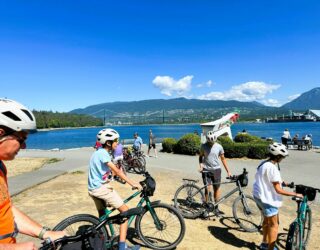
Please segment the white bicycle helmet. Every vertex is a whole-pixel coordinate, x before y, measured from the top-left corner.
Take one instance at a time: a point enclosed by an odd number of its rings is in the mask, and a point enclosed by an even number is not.
[[[281,156],[285,157],[289,155],[285,145],[284,145],[280,143],[272,143],[274,144],[270,144],[268,148],[269,153],[275,156],[281,155]]]
[[[22,131],[35,132],[36,130],[36,121],[34,116],[32,112],[24,106],[21,104],[15,101],[7,99],[4,99],[0,98],[0,125],[11,129],[15,131]]]
[[[214,133],[213,131],[208,131],[206,136],[207,142],[212,142],[212,143],[216,142],[217,138],[217,137]]]
[[[112,141],[120,137],[118,133],[118,132],[113,129],[109,128],[105,129],[102,129],[97,135],[97,141],[101,143],[101,144],[105,144],[108,141]]]

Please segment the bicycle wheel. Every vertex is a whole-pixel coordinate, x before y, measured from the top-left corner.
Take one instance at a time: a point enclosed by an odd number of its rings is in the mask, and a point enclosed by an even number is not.
[[[174,199],[174,205],[184,218],[194,219],[198,217],[202,214],[204,210],[202,205],[204,200],[205,200],[205,197],[203,193],[199,187],[193,184],[185,184],[178,188],[175,194]]]
[[[150,210],[145,210],[143,214],[137,216],[136,221],[135,227],[137,231],[139,237],[143,243],[152,249],[161,250],[166,250],[175,248],[182,240],[185,234],[185,223],[183,218],[179,212],[173,207],[169,205],[161,203],[156,204],[151,204],[152,209],[154,210],[155,214],[151,214]],[[156,216],[161,224],[157,226],[153,216]]]
[[[145,173],[146,168],[145,167],[139,159],[136,158],[134,159],[133,160],[134,171],[138,174],[142,174]]]
[[[304,247],[306,247],[309,239],[310,237],[312,226],[312,212],[310,208],[308,207],[306,211],[305,217],[305,221],[303,223],[303,239]]]
[[[292,240],[291,250],[298,250],[303,249],[303,250],[306,248],[303,245],[302,241],[301,243],[300,228],[298,223],[296,223],[294,228]],[[302,245],[302,248],[300,248],[300,245]]]
[[[138,159],[142,164],[145,168],[146,165],[146,160],[144,156],[145,155],[142,155],[138,157]]]
[[[260,230],[263,220],[263,216],[262,212],[257,205],[253,198],[254,197],[244,195],[244,197],[240,196],[236,198],[233,204],[233,215],[236,221],[242,229],[243,229],[248,232],[255,232]]]
[[[74,215],[67,218],[63,220],[59,223],[53,228],[53,231],[57,231],[64,230],[67,234],[71,236],[76,235],[80,233],[84,230],[88,228],[99,224],[100,222],[98,218],[92,215],[86,214],[77,214],[79,215]],[[103,235],[104,239],[107,240],[110,238],[108,232],[105,227],[101,227],[99,231],[99,233]]]

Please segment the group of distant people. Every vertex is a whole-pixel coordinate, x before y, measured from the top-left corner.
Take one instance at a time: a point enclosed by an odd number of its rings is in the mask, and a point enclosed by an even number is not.
[[[288,143],[289,145],[291,141],[292,143],[290,144],[297,145],[298,149],[302,149],[302,144],[297,142],[299,141],[297,140],[303,140],[304,144],[308,146],[311,146],[312,144],[312,135],[310,134],[304,135],[306,136],[301,137],[301,139],[299,138],[299,134],[295,134],[291,139],[291,136],[289,130],[286,128],[283,132],[281,139],[282,144],[286,145],[287,149],[288,147]]]

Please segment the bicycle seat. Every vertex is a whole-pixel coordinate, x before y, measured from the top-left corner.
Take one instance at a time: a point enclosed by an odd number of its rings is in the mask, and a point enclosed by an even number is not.
[[[196,183],[200,181],[198,180],[192,179],[184,178],[183,177],[183,181],[194,182]]]

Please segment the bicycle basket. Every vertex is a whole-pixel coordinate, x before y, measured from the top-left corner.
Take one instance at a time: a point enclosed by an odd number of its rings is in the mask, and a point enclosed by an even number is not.
[[[307,197],[309,201],[313,201],[314,200],[316,196],[316,192],[318,192],[314,188],[303,185],[296,185],[296,193],[299,193],[305,196],[307,196]]]
[[[154,178],[150,177],[152,176],[147,176],[145,180],[141,182],[145,184],[145,186],[144,191],[147,196],[153,196],[156,186],[156,182],[155,182]]]
[[[247,174],[242,174],[238,176],[238,179],[240,183],[241,187],[245,187],[247,186],[249,181],[248,182],[248,178]]]

